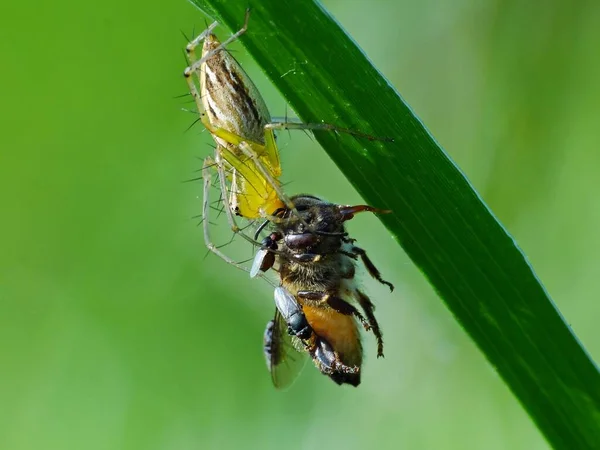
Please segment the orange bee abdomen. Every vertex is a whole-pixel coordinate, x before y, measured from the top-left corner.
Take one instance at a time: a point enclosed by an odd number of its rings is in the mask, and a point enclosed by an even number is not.
[[[330,308],[316,307],[308,305],[303,305],[303,310],[308,322],[318,336],[326,340],[338,354],[342,363],[348,366],[355,366],[360,367],[362,363],[362,347],[357,323],[353,316],[342,314]]]

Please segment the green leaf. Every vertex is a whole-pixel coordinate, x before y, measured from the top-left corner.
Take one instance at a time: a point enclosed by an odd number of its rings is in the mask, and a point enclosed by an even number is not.
[[[394,139],[393,143],[374,142],[323,132],[315,133],[318,141],[369,204],[393,210],[393,214],[380,216],[382,221],[433,286],[460,323],[483,352],[533,419],[553,447],[569,449],[597,448],[600,444],[600,378],[598,370],[560,315],[521,251],[463,175],[389,83],[372,65],[359,48],[318,3],[310,1],[262,0],[249,4],[252,9],[249,30],[240,40],[304,122],[331,123]],[[228,0],[193,0],[202,10],[234,31],[241,27],[247,3]]]

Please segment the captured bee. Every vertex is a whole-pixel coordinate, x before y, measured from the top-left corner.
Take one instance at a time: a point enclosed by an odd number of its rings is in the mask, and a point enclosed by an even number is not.
[[[345,222],[353,218],[356,213],[368,211],[378,213],[388,212],[364,205],[348,206],[334,204],[309,195],[299,195],[291,198],[299,214],[299,218],[284,208],[277,213],[281,221],[267,223],[273,228],[254,258],[251,275],[255,275],[273,268],[279,272],[280,285],[275,291],[275,300],[278,310],[273,324],[268,325],[270,338],[265,347],[265,353],[272,356],[269,365],[276,386],[279,379],[278,370],[288,370],[284,360],[293,352],[273,351],[279,340],[282,344],[288,341],[285,331],[296,338],[295,348],[308,352],[318,369],[338,384],[359,385],[363,351],[360,339],[359,322],[368,331],[372,331],[377,341],[377,357],[383,357],[383,342],[381,330],[374,314],[374,306],[368,296],[357,287],[355,279],[356,261],[360,258],[370,275],[393,290],[393,285],[382,279],[381,275],[364,250],[356,246],[345,230]],[[357,309],[355,305],[360,306],[365,316]],[[277,322],[286,322],[287,327]]]

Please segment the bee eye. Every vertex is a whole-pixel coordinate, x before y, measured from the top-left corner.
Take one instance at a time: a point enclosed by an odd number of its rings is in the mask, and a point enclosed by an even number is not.
[[[308,248],[317,244],[319,240],[318,236],[312,233],[303,233],[299,234],[293,234],[285,236],[285,243],[289,248],[296,249],[304,249]]]

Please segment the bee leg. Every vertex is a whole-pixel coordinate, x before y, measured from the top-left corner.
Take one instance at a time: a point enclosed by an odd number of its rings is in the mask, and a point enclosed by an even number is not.
[[[314,347],[310,350],[311,356],[315,362],[318,368],[323,374],[327,375],[340,385],[345,382],[357,386],[360,382],[360,368],[357,366],[348,366],[341,362],[339,355],[335,352],[327,341],[317,337]]]
[[[377,342],[378,349],[377,353],[377,357],[383,357],[383,342],[382,333],[380,327],[374,314],[374,310],[375,308],[369,297],[358,289],[356,289],[354,295],[356,299],[362,308],[371,326],[372,330]]]
[[[379,271],[367,255],[365,250],[359,247],[353,246],[351,251],[355,254],[361,257],[362,260],[370,275],[378,281],[383,284],[387,285],[390,289],[390,291],[394,291],[394,286],[389,282],[383,280]]]
[[[358,255],[353,253],[342,250],[337,250],[337,254],[338,253],[342,254],[354,260],[356,260],[358,259]]]
[[[297,296],[302,299],[316,301],[320,303],[326,302],[331,308],[340,313],[346,315],[352,315],[358,319],[367,331],[371,331],[371,327],[369,323],[361,313],[353,306],[344,300],[338,297],[332,296],[325,292],[313,291],[298,291]]]

